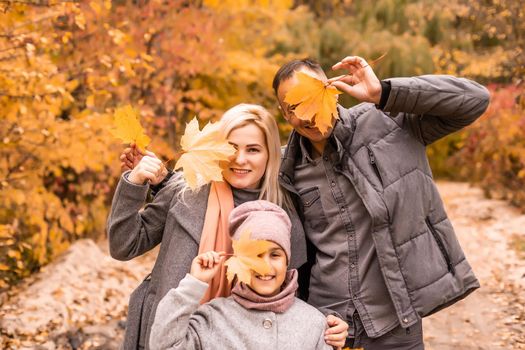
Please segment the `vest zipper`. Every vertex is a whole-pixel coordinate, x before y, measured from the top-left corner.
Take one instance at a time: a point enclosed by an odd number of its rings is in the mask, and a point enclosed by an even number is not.
[[[378,178],[382,186],[383,186],[383,181],[377,165],[375,156],[373,152],[369,146],[367,146],[367,147],[370,163],[372,166],[376,175]]]
[[[453,265],[443,242],[435,229],[431,223],[428,217],[425,220],[425,221],[433,236],[446,262],[448,270],[452,275],[455,275],[455,269]]]

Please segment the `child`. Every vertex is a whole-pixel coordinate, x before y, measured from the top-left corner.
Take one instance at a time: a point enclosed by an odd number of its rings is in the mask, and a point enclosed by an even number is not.
[[[233,239],[239,239],[240,235],[247,230],[251,232],[251,239],[270,241],[270,248],[260,256],[271,266],[271,272],[263,276],[251,270],[251,282],[249,286],[241,282],[234,285],[231,296],[227,298],[217,298],[199,307],[199,302],[208,288],[208,283],[219,270],[225,255],[213,251],[198,255],[192,262],[190,273],[186,275],[177,288],[170,290],[159,303],[150,335],[150,349],[244,349],[249,350],[266,349],[333,349],[324,341],[324,332],[327,327],[325,318],[317,309],[294,297],[297,286],[297,270],[287,271],[290,255],[290,234],[291,224],[287,214],[279,206],[267,201],[259,200],[244,203],[233,210],[230,216],[230,231]]]

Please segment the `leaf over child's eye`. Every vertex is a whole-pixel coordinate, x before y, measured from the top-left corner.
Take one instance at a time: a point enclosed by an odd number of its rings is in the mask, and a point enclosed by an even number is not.
[[[189,187],[193,190],[212,181],[223,181],[222,170],[220,163],[226,161],[235,154],[235,148],[229,144],[220,129],[219,123],[208,123],[203,129],[199,131],[199,126],[196,116],[191,122],[187,124],[185,132],[181,139],[181,147],[184,152],[175,165],[175,169],[182,168],[184,177]]]
[[[117,108],[114,114],[114,128],[109,131],[116,137],[121,139],[123,143],[135,143],[138,148],[142,151],[148,146],[151,140],[148,136],[144,134],[144,130],[139,121],[139,112],[129,105]]]
[[[271,269],[267,262],[258,255],[265,253],[270,248],[271,244],[269,241],[261,240],[254,240],[250,239],[250,231],[243,231],[239,240],[233,240],[232,244],[234,253],[234,255],[225,262],[225,266],[227,266],[227,279],[231,282],[236,274],[239,281],[251,285],[251,272],[252,270],[259,274],[263,275],[269,273]]]
[[[337,95],[341,93],[335,87],[327,85],[322,81],[303,72],[297,72],[296,76],[299,82],[289,90],[286,95],[284,101],[290,105],[297,105],[294,111],[297,118],[308,121],[312,121],[322,134],[326,133],[332,125],[332,117],[338,118],[337,107]]]

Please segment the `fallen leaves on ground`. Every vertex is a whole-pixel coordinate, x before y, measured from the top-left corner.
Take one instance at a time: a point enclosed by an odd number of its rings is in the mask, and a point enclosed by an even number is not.
[[[259,257],[259,255],[267,251],[271,244],[269,241],[261,240],[254,240],[250,239],[250,231],[243,231],[239,240],[233,240],[232,244],[234,253],[234,255],[225,262],[227,269],[227,279],[231,282],[236,274],[239,281],[251,285],[251,270],[252,270],[259,274],[264,275],[271,271],[270,267],[265,260]]]
[[[50,349],[57,350],[118,349],[122,341],[129,297],[132,292],[151,270],[158,250],[156,249],[139,258],[132,261],[123,262],[112,259],[104,249],[92,241],[86,239],[76,241],[63,255],[15,288],[11,295],[0,301],[0,349]]]
[[[131,106],[127,105],[116,109],[114,115],[114,128],[110,130],[114,136],[121,139],[123,143],[135,143],[138,148],[142,151],[148,146],[151,140],[144,132],[144,130],[140,123],[139,116],[139,112]]]
[[[284,101],[290,105],[296,105],[294,112],[297,118],[307,121],[312,121],[321,133],[325,134],[332,126],[332,117],[337,118],[337,95],[341,93],[335,87],[327,85],[322,81],[303,72],[297,72],[296,76],[298,80],[298,84],[291,88],[286,95]]]
[[[157,250],[148,253],[144,256],[125,262],[116,261],[110,258],[106,248],[102,251],[91,242],[79,241],[70,247],[62,258],[50,264],[7,293],[0,293],[0,349],[94,350],[99,349],[118,350],[123,337],[126,313],[129,296],[133,290],[153,267]],[[525,216],[503,201],[483,198],[483,191],[478,188],[471,188],[467,183],[437,183],[450,218],[454,225],[469,262],[473,267],[483,287],[464,300],[425,319],[424,324],[425,348],[434,350],[470,349],[474,347],[497,350],[508,349],[525,349],[525,278],[525,264],[523,259],[518,259],[508,244],[515,233],[524,236]],[[101,242],[101,247],[107,247],[108,242]]]
[[[222,170],[219,162],[227,162],[229,158],[235,154],[235,148],[229,144],[220,129],[219,123],[209,123],[200,131],[199,126],[196,116],[191,122],[187,124],[185,132],[181,139],[181,147],[184,152],[175,165],[175,169],[182,168],[184,177],[189,187],[193,190],[212,181],[223,181]]]

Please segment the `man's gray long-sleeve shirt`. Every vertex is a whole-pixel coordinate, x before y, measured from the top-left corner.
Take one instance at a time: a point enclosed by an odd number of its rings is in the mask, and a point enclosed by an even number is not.
[[[316,261],[311,270],[308,302],[325,312],[334,311],[351,323],[353,314],[356,309],[368,335],[372,337],[377,337],[396,327],[399,323],[380,269],[371,233],[371,218],[352,184],[341,172],[337,171],[340,161],[342,148],[328,143],[322,156],[314,160],[309,156],[308,141],[301,137],[302,159],[295,168],[295,186],[301,196],[305,210],[305,230],[309,239],[317,248]],[[349,334],[353,337],[353,327],[350,323]]]

